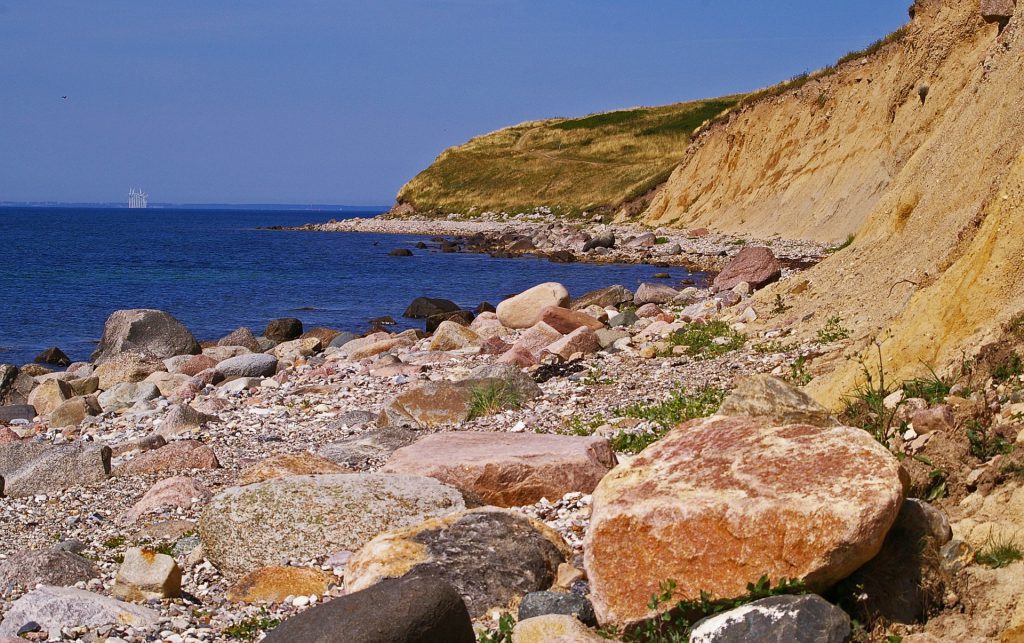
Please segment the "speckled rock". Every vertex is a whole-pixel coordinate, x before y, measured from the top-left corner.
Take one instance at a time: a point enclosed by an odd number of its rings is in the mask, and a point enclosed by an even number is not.
[[[64,380],[50,379],[34,388],[28,396],[28,404],[33,406],[40,415],[48,416],[64,402],[74,396],[72,389]]]
[[[719,410],[719,415],[760,417],[776,424],[805,424],[826,427],[838,424],[831,414],[806,393],[779,379],[768,375],[753,375],[739,381],[723,402]]]
[[[572,616],[549,614],[550,615],[537,616],[520,621],[516,624],[512,634],[512,643],[607,643],[608,640],[586,627],[578,620]]]
[[[144,601],[152,599],[172,598],[181,595],[181,570],[171,556],[146,548],[133,547],[126,550],[123,560],[118,570],[112,592],[115,597],[130,601]]]
[[[597,626],[596,616],[589,600],[584,597],[572,593],[549,591],[537,591],[525,595],[519,606],[518,617],[520,621],[544,615],[555,614],[573,617],[589,627]]]
[[[326,555],[339,550],[355,551],[379,533],[415,524],[429,518],[466,508],[463,496],[458,490],[429,478],[413,476],[361,473],[279,478],[256,484],[229,488],[214,498],[204,510],[198,527],[206,555],[226,576],[236,577],[253,570],[290,559],[307,559]]]
[[[239,473],[238,485],[244,485],[251,484],[292,475],[317,475],[322,474],[345,473],[347,469],[324,457],[310,453],[300,454],[279,454],[271,456],[258,463],[244,469]]]
[[[479,345],[481,339],[472,329],[453,321],[442,321],[434,332],[429,347],[431,351],[451,351]]]
[[[261,347],[255,336],[249,328],[244,326],[237,329],[217,342],[219,346],[241,346],[246,348],[255,353],[261,352]]]
[[[120,520],[124,523],[130,524],[137,521],[146,514],[155,513],[168,508],[189,508],[197,501],[205,501],[212,497],[212,493],[201,483],[191,478],[177,476],[157,481],[145,494]]]
[[[249,603],[278,603],[283,601],[289,596],[306,596],[313,595],[322,596],[327,592],[333,576],[320,570],[286,566],[269,566],[246,574],[227,591],[226,597],[229,601]]]
[[[160,360],[183,354],[196,354],[200,352],[200,346],[188,329],[170,314],[163,311],[150,309],[115,310],[106,320],[99,345],[90,360],[97,364],[101,364],[124,352],[135,352],[147,354]]]
[[[140,454],[119,467],[115,472],[119,475],[135,475],[194,469],[216,469],[220,466],[215,453],[212,448],[196,440],[180,440],[172,442],[160,448]]]
[[[585,546],[585,565],[591,585],[591,597],[600,622],[627,625],[652,615],[646,603],[666,578],[676,579],[678,599],[697,599],[702,589],[720,598],[744,595],[747,583],[764,576],[804,580],[812,591],[840,581],[877,554],[902,505],[906,475],[897,460],[864,430],[846,427],[824,428],[802,425],[775,426],[759,419],[714,417],[685,423],[603,478],[594,493],[591,523]]]
[[[348,563],[345,573],[346,587],[351,591],[364,589],[386,578],[424,572],[439,575],[451,584],[465,600],[471,616],[480,617],[492,608],[506,608],[526,593],[549,588],[554,581],[558,566],[570,554],[560,536],[540,524],[518,513],[489,507],[454,514],[376,537],[359,550]]]
[[[131,383],[144,381],[151,374],[165,369],[163,362],[141,354],[128,352],[117,354],[96,367],[95,374],[98,379],[99,388],[105,391],[118,383],[127,382]]]
[[[553,282],[548,282],[533,287],[498,304],[496,311],[499,320],[506,328],[522,329],[529,328],[540,322],[542,311],[549,306],[567,307],[570,300],[568,291],[563,285]]]
[[[381,426],[423,428],[431,428],[464,421],[469,417],[471,401],[475,390],[482,389],[489,386],[504,386],[503,381],[488,379],[470,379],[456,382],[443,381],[426,383],[403,392],[386,402],[378,422]]]
[[[690,643],[746,643],[754,640],[760,643],[845,643],[851,637],[851,620],[845,612],[816,595],[791,596],[785,595],[762,599],[700,621],[695,626],[690,637]]]
[[[320,339],[313,337],[308,338],[291,340],[277,345],[270,353],[281,361],[290,362],[294,362],[298,360],[312,355],[320,350],[322,345]]]
[[[253,353],[251,354],[241,355],[226,359],[216,364],[215,368],[226,378],[239,377],[268,377],[274,375],[279,361],[273,355],[262,353]]]
[[[376,428],[354,434],[334,443],[322,447],[318,452],[322,456],[338,464],[355,469],[363,469],[371,464],[385,461],[395,450],[413,443],[420,435],[415,431],[398,427]]]
[[[110,472],[111,451],[109,447],[93,443],[77,442],[55,446],[47,443],[24,441],[0,445],[0,476],[4,481],[3,493],[12,497],[16,497],[50,493],[78,485],[92,484],[106,479]]]
[[[38,584],[58,586],[67,586],[99,577],[100,571],[93,562],[74,553],[54,548],[33,550],[24,550],[16,552],[0,563],[0,595],[5,594],[17,587],[32,589]]]
[[[163,417],[157,429],[157,433],[166,438],[200,429],[205,423],[217,421],[218,417],[201,412],[188,404],[180,403],[174,405]]]
[[[59,640],[62,628],[75,626],[98,627],[108,625],[126,625],[144,629],[156,627],[160,616],[157,611],[90,592],[70,587],[54,587],[45,585],[19,598],[11,605],[0,624],[0,635],[14,635],[26,622],[35,621],[50,633],[50,640]]]

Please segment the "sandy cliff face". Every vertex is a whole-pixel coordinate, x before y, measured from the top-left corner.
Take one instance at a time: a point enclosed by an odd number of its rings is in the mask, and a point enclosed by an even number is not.
[[[752,106],[700,136],[643,219],[655,225],[702,226],[743,233],[838,240],[855,233],[856,241],[807,273],[807,289],[782,284],[759,294],[764,309],[780,293],[793,308],[786,314],[799,336],[812,336],[830,315],[840,315],[856,337],[855,346],[845,357],[873,357],[870,341],[881,338],[887,376],[904,378],[921,373],[925,364],[943,367],[975,352],[1007,319],[1024,308],[1020,260],[1024,253],[1024,223],[1021,219],[1024,173],[1024,31],[1020,26],[1024,5],[1002,31],[981,19],[977,0],[918,1],[906,37],[868,58],[842,67],[835,75],[809,83],[796,92]],[[823,401],[834,404],[852,388],[861,369],[854,359],[835,359],[808,388]],[[922,84],[929,88],[924,102],[918,94]]]

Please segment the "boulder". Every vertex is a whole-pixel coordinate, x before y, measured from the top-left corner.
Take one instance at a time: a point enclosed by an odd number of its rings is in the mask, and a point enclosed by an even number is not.
[[[293,475],[311,475],[345,473],[347,469],[326,458],[308,452],[300,454],[279,454],[271,456],[242,470],[239,475],[238,484],[245,485]]]
[[[460,310],[452,312],[440,313],[426,318],[425,328],[428,333],[434,332],[444,321],[450,321],[464,326],[468,326],[472,323],[474,316],[472,312],[467,310]]]
[[[173,374],[163,371],[158,371],[148,376],[143,382],[155,385],[161,396],[170,396],[176,390],[189,382],[191,378],[184,374]]]
[[[746,282],[754,289],[760,288],[779,279],[781,275],[781,265],[768,247],[747,246],[742,249],[731,259],[713,281],[713,290],[718,291],[730,290],[741,282]]]
[[[329,347],[338,348],[360,337],[354,333],[346,331],[341,331],[329,342]]]
[[[656,245],[657,237],[654,233],[647,232],[636,236],[627,241],[624,245],[628,248],[650,248]]]
[[[489,504],[506,507],[534,504],[542,498],[556,499],[571,491],[592,492],[602,478],[617,462],[606,438],[528,433],[447,432],[431,434],[408,446],[395,451],[384,467],[385,471],[428,476],[477,495]]]
[[[112,593],[115,597],[130,601],[145,601],[153,599],[173,598],[181,595],[181,570],[171,556],[146,548],[133,547],[126,550],[121,564],[116,575]]]
[[[1015,0],[981,0],[980,7],[980,12],[984,20],[988,22],[997,22],[1002,23],[1007,21],[1013,17],[1015,9]]]
[[[333,576],[320,570],[287,566],[270,566],[248,573],[227,590],[226,597],[229,601],[249,603],[280,603],[290,596],[307,596],[312,595],[323,596],[329,589]]]
[[[113,386],[101,393],[98,397],[99,404],[104,412],[110,412],[133,406],[136,402],[151,400],[160,397],[160,392],[157,386],[151,382],[130,383],[123,382]]]
[[[217,363],[233,357],[250,354],[252,351],[242,346],[223,346],[217,345],[205,347],[202,354],[209,357]]]
[[[379,426],[420,428],[427,429],[465,421],[469,418],[474,392],[490,387],[503,385],[500,381],[471,379],[457,382],[444,381],[428,382],[417,387],[404,391],[386,402],[378,422]],[[504,402],[519,402],[514,396],[509,396]]]
[[[10,423],[15,420],[32,421],[38,413],[32,405],[26,404],[18,404],[16,405],[0,406],[0,423]]]
[[[622,285],[615,285],[589,292],[571,301],[571,308],[574,310],[583,310],[591,306],[597,306],[602,308],[617,307],[622,304],[633,301],[633,293]]]
[[[100,405],[94,396],[77,396],[63,402],[50,414],[49,425],[55,428],[76,426],[82,422],[86,417],[98,415],[102,412]]]
[[[241,346],[255,353],[262,352],[260,344],[255,336],[249,328],[244,326],[237,329],[228,335],[220,339],[217,343],[218,346]]]
[[[208,355],[200,354],[201,355],[188,356],[183,360],[176,363],[176,371],[169,368],[170,372],[176,372],[190,376],[195,376],[204,370],[215,368],[218,362]]]
[[[64,380],[50,379],[33,389],[28,398],[28,404],[34,407],[39,414],[43,416],[49,415],[64,402],[74,396],[72,389]]]
[[[340,331],[325,327],[315,327],[304,332],[298,339],[304,339],[315,338],[320,340],[322,347],[327,347],[340,333]]]
[[[597,627],[597,621],[591,603],[585,597],[570,593],[547,591],[537,591],[525,595],[519,605],[518,616],[518,621],[551,614],[570,616],[588,626]]]
[[[529,328],[540,322],[542,311],[548,306],[567,307],[569,302],[569,293],[563,285],[553,282],[548,282],[533,287],[498,304],[496,311],[499,320],[506,328],[521,329]]]
[[[413,346],[413,342],[409,337],[395,336],[359,347],[355,347],[348,351],[348,355],[349,359],[356,361],[370,357],[374,357],[383,353]],[[341,349],[344,350],[348,349],[357,342],[352,342]]]
[[[15,404],[10,399],[14,383],[19,373],[18,367],[14,364],[0,363],[0,405]]]
[[[542,396],[543,391],[531,377],[520,368],[513,365],[496,363],[480,365],[472,370],[468,379],[475,380],[498,380],[523,400],[531,400]]]
[[[160,422],[157,429],[157,433],[165,438],[200,429],[204,424],[219,420],[216,416],[206,414],[188,404],[180,403],[172,406]]]
[[[226,359],[216,364],[215,368],[227,379],[238,377],[269,377],[275,374],[278,362],[277,358],[272,355],[263,353],[251,353]]]
[[[680,244],[675,242],[657,245],[652,251],[652,255],[660,257],[674,256],[682,254],[683,250]]]
[[[557,340],[545,348],[543,353],[559,356],[563,360],[568,360],[574,355],[579,354],[586,355],[600,350],[600,344],[594,331],[586,326],[577,329]]]
[[[130,383],[141,382],[153,373],[166,369],[162,362],[137,353],[121,353],[110,358],[96,368],[95,374],[98,379],[99,389],[106,390],[119,383],[126,382]]]
[[[34,358],[33,362],[40,364],[47,364],[65,367],[71,365],[71,360],[62,350],[57,347],[50,347],[43,351]]]
[[[861,428],[797,425],[775,426],[761,419],[741,417],[713,417],[687,422],[605,476],[594,492],[591,522],[585,545],[585,565],[591,585],[591,598],[601,624],[630,625],[652,615],[647,602],[666,578],[677,581],[676,599],[696,600],[704,590],[721,599],[745,595],[747,584],[765,575],[772,579],[787,578],[804,581],[812,591],[821,590],[848,576],[878,553],[903,501],[906,475],[896,459]]]
[[[424,297],[418,297],[412,301],[403,314],[403,317],[417,319],[425,319],[434,315],[445,313],[452,313],[460,310],[460,306],[450,300]]]
[[[0,445],[4,444],[8,444],[20,441],[21,439],[20,435],[8,427],[6,426],[0,426]],[[0,407],[1,411],[4,407]],[[2,493],[1,489],[0,493]]]
[[[156,627],[160,621],[160,613],[154,610],[72,587],[56,587],[45,585],[26,594],[10,605],[0,625],[0,635],[15,636],[21,627],[30,622],[37,622],[42,629],[50,633],[50,640],[60,640],[60,631],[66,627],[79,627],[96,628],[112,625],[133,627],[143,630]]]
[[[329,460],[352,469],[364,469],[370,466],[383,464],[395,450],[413,443],[419,436],[415,431],[398,427],[376,428],[354,434],[334,443],[322,447],[318,453]]]
[[[725,416],[742,416],[761,417],[774,424],[805,424],[823,427],[835,426],[837,422],[828,411],[807,394],[782,380],[768,375],[758,374],[742,379],[725,399],[717,414]]]
[[[214,498],[204,509],[199,525],[199,532],[207,557],[225,576],[236,577],[256,569],[291,559],[303,560],[320,557],[339,550],[355,551],[378,534],[466,508],[460,491],[429,478],[399,475],[354,473],[346,474],[284,477],[250,485],[229,488]]]
[[[551,587],[558,567],[571,554],[559,535],[543,525],[515,512],[486,507],[453,514],[378,536],[369,542],[352,557],[345,569],[346,589],[357,592],[385,579],[420,573],[439,575],[454,587],[464,599],[471,617],[480,618],[493,608],[506,609],[527,593]]]
[[[555,306],[545,307],[541,312],[540,321],[544,322],[562,334],[567,334],[583,326],[593,330],[604,328],[604,324],[586,313],[571,310]]]
[[[75,396],[91,395],[95,393],[99,390],[99,378],[94,376],[85,377],[66,380]]]
[[[844,643],[851,638],[851,618],[841,609],[829,603],[818,595],[781,595],[758,600],[700,621],[694,626],[689,639],[691,643],[745,643],[751,641],[767,643]]]
[[[608,639],[589,629],[578,620],[571,616],[551,614],[521,620],[515,625],[511,639],[512,643],[607,643]]]
[[[608,322],[608,326],[611,328],[624,327],[629,327],[635,324],[639,318],[635,311],[631,311],[627,310],[611,317]]]
[[[163,479],[154,484],[138,502],[121,518],[121,522],[128,524],[134,523],[147,514],[158,513],[166,509],[181,508],[186,509],[191,507],[195,502],[208,500],[213,495],[204,485],[193,479],[179,476]]]
[[[303,326],[301,321],[296,318],[278,318],[270,321],[266,327],[263,334],[267,338],[278,343],[290,341],[299,338],[303,332]]]
[[[100,342],[90,361],[97,364],[101,364],[122,353],[129,352],[142,353],[161,360],[178,355],[187,354],[197,354],[201,352],[200,346],[188,329],[167,312],[150,309],[115,310],[106,321]]]
[[[137,475],[196,469],[216,469],[220,466],[213,449],[196,440],[181,440],[168,443],[166,446],[143,453],[123,464],[115,471],[119,475]]]
[[[634,297],[634,302],[638,307],[649,303],[660,304],[664,304],[673,300],[680,293],[675,288],[662,284],[644,282],[639,286]]]
[[[593,249],[600,248],[613,248],[615,245],[615,236],[613,230],[606,230],[583,244],[582,252],[588,252]]]
[[[480,345],[481,339],[475,332],[465,326],[452,321],[442,321],[434,332],[429,347],[430,351],[451,351]]]
[[[522,350],[532,356],[534,362],[538,362],[544,349],[556,341],[562,338],[562,334],[544,322],[539,322],[527,330],[520,337],[513,345],[513,350]]]
[[[345,643],[387,643],[394,642],[423,643],[475,643],[476,637],[464,601],[453,588],[438,576],[413,575],[398,579],[388,579],[360,592],[351,593],[314,607],[287,620],[269,633],[263,643],[336,643],[343,632]]]
[[[0,595],[7,594],[16,588],[34,589],[37,584],[60,586],[69,586],[79,582],[84,582],[100,576],[100,571],[93,562],[75,553],[55,548],[32,550],[21,550],[10,555],[6,560],[0,561]]]
[[[92,484],[106,479],[110,472],[111,449],[95,443],[76,442],[58,445],[28,441],[0,445],[0,478],[5,482],[0,492],[12,497],[20,497],[57,492],[74,486]]]
[[[320,350],[322,345],[320,339],[313,337],[302,339],[297,339],[281,343],[271,350],[271,354],[280,360],[291,363],[312,355]]]

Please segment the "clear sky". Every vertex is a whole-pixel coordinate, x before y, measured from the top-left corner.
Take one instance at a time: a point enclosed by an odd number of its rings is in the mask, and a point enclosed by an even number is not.
[[[121,0],[0,0],[0,201],[46,200],[102,202],[123,200],[130,185],[144,188],[155,202],[389,204],[401,185],[446,148],[478,134],[525,120],[665,103],[750,90],[817,68],[892,31],[907,20],[908,0],[779,0],[774,2],[701,0]]]

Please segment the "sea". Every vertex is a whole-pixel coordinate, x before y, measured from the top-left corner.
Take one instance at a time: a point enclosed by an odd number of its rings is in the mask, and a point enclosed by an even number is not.
[[[685,269],[623,264],[553,263],[541,258],[498,259],[483,254],[453,253],[415,249],[415,243],[429,240],[421,236],[267,230],[263,228],[378,215],[384,208],[331,207],[313,208],[287,207],[234,208],[212,207],[44,207],[0,206],[0,363],[26,364],[45,348],[57,345],[74,360],[88,360],[110,312],[127,308],[154,308],[168,311],[186,325],[199,340],[215,340],[244,325],[259,335],[269,320],[281,317],[299,317],[306,328],[321,326],[356,332],[368,331],[371,319],[391,315],[396,321],[395,329],[424,328],[423,320],[402,319],[401,313],[418,296],[447,298],[470,310],[485,300],[495,305],[507,296],[542,282],[559,281],[575,296],[616,283],[633,289],[659,272],[669,272],[671,284],[690,278],[702,281],[705,275],[688,273]],[[412,249],[414,257],[391,257],[388,252],[399,247]]]

